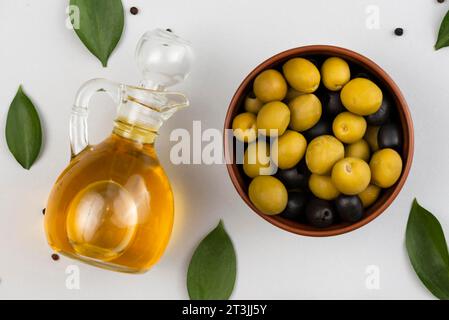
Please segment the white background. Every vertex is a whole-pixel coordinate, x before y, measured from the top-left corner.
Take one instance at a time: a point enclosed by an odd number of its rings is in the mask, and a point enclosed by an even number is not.
[[[238,277],[233,298],[238,299],[383,299],[428,299],[432,297],[418,280],[410,266],[404,245],[404,234],[410,205],[414,197],[437,215],[445,230],[449,233],[448,199],[449,191],[449,146],[447,142],[449,111],[449,48],[436,52],[433,48],[440,21],[449,8],[449,3],[438,4],[436,0],[313,0],[308,1],[266,0],[219,1],[215,0],[170,1],[126,0],[126,30],[106,69],[84,47],[72,30],[65,28],[66,0],[0,0],[0,298],[45,298],[67,299],[90,298],[188,299],[185,283],[187,266],[195,246],[222,218],[236,248],[238,259]],[[386,212],[370,224],[349,234],[323,239],[302,237],[277,229],[250,211],[238,196],[231,183],[224,165],[195,165],[173,166],[169,160],[169,131],[179,127],[191,130],[193,120],[201,120],[203,128],[222,128],[228,104],[239,83],[257,64],[274,54],[289,48],[310,44],[334,44],[357,51],[373,59],[393,77],[408,100],[415,124],[416,149],[413,167],[404,189]],[[68,118],[74,95],[81,84],[90,78],[103,77],[131,84],[138,83],[139,75],[133,60],[134,47],[142,33],[155,27],[170,28],[193,43],[197,59],[192,75],[181,89],[190,96],[192,107],[177,114],[163,127],[157,149],[175,190],[176,216],[172,239],[161,261],[145,275],[128,275],[105,271],[64,258],[54,263],[44,235],[42,210],[53,183],[69,161]],[[43,123],[45,142],[41,155],[30,171],[23,170],[9,153],[3,133],[8,109],[20,83],[36,105]],[[98,142],[109,134],[115,110],[108,97],[96,97],[90,123],[92,141]],[[81,290],[67,290],[65,268],[72,264],[80,265]],[[367,290],[365,270],[370,264],[380,267],[380,290]],[[380,30],[370,30],[365,26],[367,5],[377,5],[380,10]],[[130,16],[128,8],[134,4],[141,10],[138,16]],[[394,27],[405,28],[404,37],[393,36]]]

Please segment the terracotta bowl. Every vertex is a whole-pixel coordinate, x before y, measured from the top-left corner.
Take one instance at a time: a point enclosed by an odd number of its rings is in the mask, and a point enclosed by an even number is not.
[[[254,78],[265,69],[281,67],[283,63],[291,58],[298,57],[321,59],[331,56],[343,57],[351,66],[351,71],[357,70],[369,74],[384,92],[389,92],[396,105],[399,120],[402,125],[404,142],[402,151],[403,169],[401,176],[397,183],[389,189],[384,190],[378,200],[366,210],[363,219],[355,223],[340,223],[327,228],[317,228],[277,216],[265,215],[256,208],[250,200],[247,192],[250,181],[244,174],[241,165],[236,164],[235,153],[235,138],[225,132],[224,139],[225,157],[229,174],[233,184],[244,202],[258,215],[270,223],[284,230],[301,235],[318,237],[333,236],[349,232],[364,226],[384,212],[397,196],[405,183],[411,167],[414,148],[413,124],[407,104],[399,88],[383,69],[369,59],[355,52],[340,47],[321,45],[314,45],[291,49],[280,53],[268,59],[255,68],[243,81],[237,90],[230,104],[225,120],[224,129],[232,129],[232,119],[243,110],[243,101],[245,97],[251,90]]]

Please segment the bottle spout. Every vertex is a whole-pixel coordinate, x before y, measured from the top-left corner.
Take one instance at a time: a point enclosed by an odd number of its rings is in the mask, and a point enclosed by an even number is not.
[[[133,87],[127,86],[127,100],[135,103],[144,108],[149,112],[153,112],[157,113],[161,116],[166,120],[172,116],[175,112],[190,105],[189,101],[185,94],[178,92],[161,91],[142,88],[140,87]]]
[[[165,106],[160,109],[161,114],[162,113],[165,120],[169,119],[175,112],[179,110],[190,106],[190,103],[188,99],[184,94],[176,92],[165,92],[166,97],[168,102]]]
[[[162,125],[177,111],[181,109],[189,106],[189,102],[187,98],[184,94],[176,92],[170,92],[147,89],[139,87],[126,86],[124,97],[118,109],[118,114],[117,119],[120,121],[136,127],[154,132],[157,132]]]

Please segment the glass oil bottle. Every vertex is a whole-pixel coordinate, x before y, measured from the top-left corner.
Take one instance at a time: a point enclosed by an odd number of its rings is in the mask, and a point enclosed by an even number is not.
[[[55,251],[90,264],[116,271],[131,273],[141,273],[146,271],[159,260],[169,241],[174,219],[174,202],[170,183],[158,159],[154,146],[160,126],[178,110],[189,105],[187,98],[181,93],[169,92],[164,89],[186,79],[193,59],[190,44],[170,32],[157,29],[146,33],[139,42],[136,52],[137,63],[143,75],[142,86],[130,86],[101,79],[94,79],[83,85],[79,91],[72,112],[70,126],[70,135],[72,154],[71,162],[58,178],[49,197],[45,218],[45,229],[49,244]],[[87,131],[87,115],[90,98],[97,92],[107,92],[118,105],[118,110],[111,135],[98,145],[89,145]]]

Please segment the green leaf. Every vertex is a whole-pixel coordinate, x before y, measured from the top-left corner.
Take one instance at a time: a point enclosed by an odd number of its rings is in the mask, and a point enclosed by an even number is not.
[[[434,215],[419,205],[415,198],[411,209],[408,221],[406,233],[406,246],[411,263],[418,276],[423,283],[434,296],[440,299],[449,299],[449,257],[448,250],[444,234],[440,224]]]
[[[236,277],[236,256],[232,242],[224,228],[221,220],[217,227],[202,240],[195,252],[190,263],[187,276],[187,287],[190,298],[196,300],[225,300],[229,298],[233,291]]]
[[[75,31],[80,39],[92,54],[96,56],[101,62],[104,67],[106,67],[110,56],[117,45],[122,35],[124,27],[124,10],[121,0],[70,0],[70,5],[75,6],[79,8],[79,28],[77,29],[74,19],[71,20]]]
[[[42,143],[42,134],[41,123],[37,112],[33,104],[23,91],[22,86],[20,86],[16,95],[10,106],[7,117],[6,130],[6,138],[9,149],[19,163],[26,169],[30,169],[39,154]]]
[[[441,48],[449,46],[449,11],[448,11],[443,19],[443,20],[440,26],[438,37],[437,41],[435,45],[435,50],[441,49]]]

